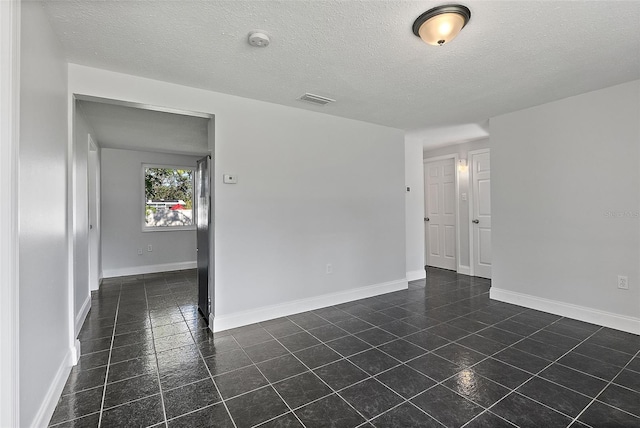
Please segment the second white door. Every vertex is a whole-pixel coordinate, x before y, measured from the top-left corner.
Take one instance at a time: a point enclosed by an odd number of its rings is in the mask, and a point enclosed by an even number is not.
[[[486,278],[491,278],[492,253],[491,234],[491,208],[490,185],[490,155],[489,151],[481,151],[483,152],[470,153],[471,157],[470,168],[471,193],[472,197],[471,210],[471,216],[472,220],[471,229],[471,260],[473,271],[473,275]]]
[[[455,271],[457,266],[456,253],[456,237],[455,170],[454,159],[447,159],[430,162],[426,162],[424,170],[425,188],[425,243],[426,265]]]

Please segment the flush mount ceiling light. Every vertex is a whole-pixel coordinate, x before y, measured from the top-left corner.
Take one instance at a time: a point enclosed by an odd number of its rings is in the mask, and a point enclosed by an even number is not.
[[[467,7],[460,5],[444,5],[430,9],[418,17],[413,24],[413,33],[420,38],[426,43],[432,45],[442,45],[449,42],[455,38],[468,22],[471,16],[471,12]]]

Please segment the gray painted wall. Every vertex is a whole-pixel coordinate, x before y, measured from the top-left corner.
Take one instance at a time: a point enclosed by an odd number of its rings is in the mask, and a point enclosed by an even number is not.
[[[67,145],[67,66],[65,58],[40,3],[22,1],[21,24],[21,35],[19,185],[19,267],[20,407],[20,426],[32,426],[59,371],[66,367],[70,353],[69,326],[69,314],[74,309],[69,307],[67,239]]]
[[[493,287],[631,317],[640,317],[640,229],[638,213],[640,209],[640,80],[588,93],[493,118],[490,122],[492,160],[493,256]],[[618,290],[616,281],[619,274],[628,275],[629,290]]]
[[[248,99],[70,64],[70,92],[215,114],[215,124],[216,316],[230,315],[385,283],[395,281],[401,284],[405,277],[405,232],[403,131],[396,129]],[[238,183],[230,186],[222,183],[222,174],[237,174]],[[326,263],[332,263],[334,273],[326,274]]]
[[[102,263],[104,277],[119,276],[122,272],[139,270],[145,267],[172,263],[195,262],[196,258],[195,230],[173,230],[153,232],[142,232],[142,218],[144,195],[144,188],[142,180],[142,163],[176,166],[196,166],[196,161],[202,156],[192,156],[103,148],[101,152],[101,177],[102,253]],[[138,247],[143,249],[143,255],[137,255]],[[147,248],[150,243],[154,251],[148,253]]]
[[[405,226],[406,270],[407,278],[411,280],[424,277],[425,273],[424,268],[425,264],[424,217],[424,191],[423,168],[422,154],[423,148],[421,139],[409,135],[405,135],[405,183],[411,190],[405,194]]]

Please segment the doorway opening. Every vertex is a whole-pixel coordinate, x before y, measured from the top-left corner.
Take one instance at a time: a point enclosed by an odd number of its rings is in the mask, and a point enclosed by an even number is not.
[[[177,270],[193,269],[197,267],[195,227],[189,230],[145,231],[139,222],[146,210],[144,175],[140,171],[145,163],[182,165],[195,169],[197,160],[205,156],[214,158],[214,114],[178,110],[170,108],[74,94],[71,107],[69,154],[72,164],[70,171],[70,259],[73,263],[70,267],[70,339],[74,344],[91,306],[91,292],[98,290],[103,279],[140,275],[148,275]],[[213,224],[208,228],[209,262],[203,290],[208,301],[214,302],[215,291],[213,265],[214,250]],[[213,189],[213,161],[204,179],[211,183],[208,191]],[[213,319],[213,303],[204,315],[207,321]],[[213,207],[212,192],[204,196]]]
[[[491,279],[491,212],[490,181],[490,148],[470,150],[463,146],[455,149],[456,153],[423,159],[424,171],[424,232],[425,268],[429,267],[454,271],[461,274]],[[462,161],[458,160],[459,153],[462,157]]]

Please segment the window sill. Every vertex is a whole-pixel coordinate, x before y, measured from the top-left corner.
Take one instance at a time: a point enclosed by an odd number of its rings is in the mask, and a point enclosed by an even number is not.
[[[192,225],[193,226],[177,226],[155,227],[143,227],[142,230],[143,233],[148,232],[164,232],[187,231],[195,231],[196,227]]]

